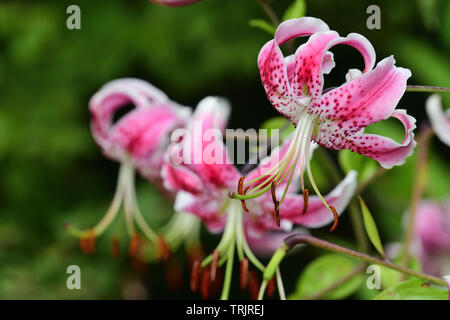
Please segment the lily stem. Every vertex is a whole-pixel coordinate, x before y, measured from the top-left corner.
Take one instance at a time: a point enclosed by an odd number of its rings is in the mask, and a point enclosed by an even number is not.
[[[413,85],[407,85],[406,90],[408,92],[424,92],[443,93],[450,93],[450,88],[446,87],[431,86]]]
[[[447,285],[446,281],[437,277],[412,270],[408,268],[398,265],[386,260],[384,260],[347,248],[338,245],[312,236],[301,234],[295,234],[285,239],[284,242],[288,249],[289,250],[299,244],[308,244],[317,247],[341,253],[369,263],[381,265],[389,268],[415,277],[420,278],[439,285],[445,286]]]

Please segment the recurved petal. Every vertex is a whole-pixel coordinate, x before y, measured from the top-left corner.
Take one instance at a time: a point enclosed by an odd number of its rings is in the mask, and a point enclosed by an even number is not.
[[[364,134],[363,132],[347,137],[346,142],[347,148],[353,151],[371,158],[379,162],[382,167],[389,169],[394,166],[404,164],[406,158],[412,154],[416,143],[413,130],[416,128],[416,119],[406,113],[406,110],[398,109],[393,112],[391,116],[401,121],[405,129],[405,135],[403,141],[399,143],[390,138],[374,134]]]
[[[429,97],[426,102],[426,111],[432,127],[434,131],[437,136],[442,142],[448,146],[450,146],[450,108],[445,112],[442,107],[441,99],[440,95],[434,94]]]
[[[294,99],[292,90],[289,81],[287,67],[282,53],[276,41],[275,40],[271,40],[263,46],[258,56],[258,64],[261,80],[268,99],[276,110],[289,119],[292,120],[297,112],[297,108],[293,103]]]
[[[394,58],[391,56],[380,61],[375,69],[359,76],[357,71],[353,71],[349,77],[355,76],[356,77],[335,89],[326,92],[321,98],[319,102],[315,103],[310,107],[310,111],[317,114],[327,119],[332,119],[343,127],[354,132],[373,123],[389,118],[406,90],[406,85],[407,79],[411,76],[411,72],[407,69],[396,67]]]
[[[142,108],[133,110],[120,119],[116,124],[112,126],[108,141],[115,147],[127,152],[133,159],[136,163],[152,157],[156,151],[167,146],[169,133],[174,127],[180,123],[178,116],[165,104],[161,104],[150,108]]]
[[[317,32],[328,31],[329,29],[328,25],[320,19],[312,17],[302,17],[300,18],[287,20],[281,23],[278,27],[275,33],[275,39],[278,44],[279,45],[293,38],[308,36]]]

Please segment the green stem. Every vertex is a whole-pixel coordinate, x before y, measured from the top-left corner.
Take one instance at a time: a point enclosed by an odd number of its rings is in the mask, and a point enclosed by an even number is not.
[[[230,290],[232,274],[233,267],[234,249],[235,245],[233,244],[228,251],[228,256],[226,268],[225,273],[223,288],[222,289],[221,300],[228,300]]]
[[[341,253],[355,258],[369,263],[381,265],[389,268],[415,277],[420,278],[439,285],[445,286],[447,285],[446,281],[440,278],[430,275],[415,271],[405,267],[397,265],[389,261],[384,260],[347,248],[343,247],[327,241],[309,235],[299,234],[294,235],[290,236],[284,240],[284,244],[287,249],[291,249],[298,244],[302,244],[302,243],[329,250]]]
[[[265,290],[267,286],[268,282],[267,280],[263,280],[262,285],[261,283],[260,289],[258,294],[258,298],[256,299],[261,300],[262,300],[264,296]]]
[[[431,86],[413,85],[407,85],[406,91],[409,92],[424,92],[443,93],[450,93],[450,88],[446,87]]]

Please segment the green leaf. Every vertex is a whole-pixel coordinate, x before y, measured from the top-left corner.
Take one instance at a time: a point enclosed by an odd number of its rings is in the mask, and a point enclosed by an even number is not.
[[[374,220],[367,206],[362,198],[363,197],[358,197],[359,199],[365,227],[367,233],[370,240],[374,246],[383,257],[385,256],[383,248],[377,228]]]
[[[406,278],[403,278],[405,275],[400,272],[384,266],[379,265],[380,269],[381,282],[383,288],[387,288],[392,287],[402,282],[403,280],[416,279],[415,277],[407,275]],[[408,268],[415,271],[421,271],[420,261],[414,256],[410,256]],[[403,252],[399,252],[399,254],[392,260],[396,264],[401,265],[403,261]]]
[[[277,27],[270,23],[265,20],[261,19],[252,19],[248,22],[251,27],[255,27],[267,32],[271,35],[273,36],[274,35]]]
[[[295,0],[286,10],[283,16],[282,21],[285,21],[291,19],[299,18],[304,16],[306,12],[306,4],[304,0]]]
[[[448,300],[448,290],[442,287],[435,286],[430,284],[423,280],[417,279],[411,279],[413,280],[408,280],[401,283],[385,290],[375,297],[375,300]]]
[[[345,277],[352,272],[354,268],[358,265],[358,262],[341,255],[335,254],[326,254],[311,262],[305,269],[298,279],[296,291],[288,298],[293,299],[300,299],[308,297],[318,293],[322,290],[327,288],[331,285]],[[358,289],[363,281],[363,275],[358,275],[353,277],[335,289],[327,293],[324,297],[326,299],[341,299],[350,295]]]

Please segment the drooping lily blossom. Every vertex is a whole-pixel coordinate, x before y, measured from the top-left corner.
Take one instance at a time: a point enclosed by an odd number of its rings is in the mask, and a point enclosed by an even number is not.
[[[427,114],[434,132],[441,141],[448,146],[450,146],[450,108],[444,111],[442,107],[442,103],[440,95],[434,94],[429,97],[426,102],[426,108]]]
[[[418,255],[420,261],[424,272],[438,276],[442,276],[450,273],[450,199],[442,202],[437,202],[429,200],[421,202],[417,210],[417,214],[415,222],[415,238],[413,248],[413,253]]]
[[[96,238],[102,234],[115,218],[123,205],[127,230],[130,237],[129,252],[133,257],[138,253],[141,242],[139,234],[136,229],[135,224],[149,241],[158,245],[158,252],[163,256],[167,251],[167,245],[148,225],[142,215],[137,202],[135,190],[135,169],[151,181],[156,182],[160,181],[160,170],[162,165],[164,151],[169,143],[170,132],[176,128],[184,125],[184,120],[190,113],[190,109],[180,106],[173,102],[161,91],[145,81],[127,78],[113,81],[103,86],[90,100],[91,128],[94,139],[108,158],[121,163],[115,195],[109,208],[104,217],[91,229],[84,231],[78,230],[68,225],[69,232],[80,238],[80,245],[82,250],[87,253],[93,253]],[[118,110],[130,105],[135,107],[115,122],[114,116]],[[112,245],[113,254],[118,255],[118,242],[115,236]]]
[[[157,3],[165,6],[172,7],[179,7],[189,5],[199,1],[201,0],[148,0],[151,2]]]
[[[305,167],[309,179],[317,195],[323,200],[314,180],[309,163],[310,153],[309,148],[311,140],[329,149],[336,150],[348,149],[375,159],[385,168],[403,164],[406,157],[412,153],[415,145],[413,130],[416,126],[414,118],[406,114],[405,110],[394,110],[406,88],[406,81],[412,75],[409,70],[395,66],[395,59],[391,56],[380,61],[375,68],[375,52],[369,41],[360,34],[352,33],[345,37],[341,37],[321,20],[310,17],[288,20],[280,24],[275,34],[275,38],[264,45],[258,56],[258,65],[262,82],[268,98],[276,110],[292,122],[296,128],[289,150],[272,168],[258,177],[246,178],[242,188],[252,185],[245,194],[235,194],[236,198],[243,200],[254,198],[279,186],[296,164],[300,163],[301,173]],[[340,43],[356,48],[362,55],[365,66],[362,72],[355,69],[350,70],[345,83],[336,88],[324,90],[324,75],[330,72],[335,65],[330,49]],[[366,126],[391,117],[398,119],[404,126],[406,133],[402,142],[398,143],[388,137],[363,133]],[[305,36],[310,36],[308,41],[297,49],[296,53],[287,57],[283,56],[279,46],[291,39]],[[303,173],[299,179],[306,200],[310,192],[304,188]],[[323,201],[326,207],[336,216],[336,208]],[[275,203],[276,212],[281,203]]]
[[[273,219],[272,198],[262,197],[250,200],[243,204],[238,200],[229,198],[229,194],[239,187],[239,179],[241,175],[232,162],[222,139],[222,133],[225,128],[229,111],[229,104],[219,98],[208,97],[200,102],[185,132],[172,137],[173,143],[168,149],[162,171],[165,186],[170,190],[178,191],[175,202],[175,210],[194,214],[201,218],[212,233],[222,233],[222,238],[215,251],[196,266],[214,274],[217,268],[227,262],[227,268],[232,268],[234,252],[236,249],[241,265],[241,286],[246,287],[246,281],[252,277],[248,276],[248,264],[249,260],[257,269],[264,270],[263,266],[252,252],[252,246],[259,254],[270,255],[281,245],[282,239],[291,233],[295,224],[311,227],[318,227],[331,223],[332,219],[317,197],[309,197],[310,205],[302,216],[302,207],[303,196],[298,194],[294,188],[290,188],[284,197],[287,204],[279,212],[281,229],[270,223]],[[325,199],[340,210],[344,210],[356,188],[356,172],[351,172]],[[292,136],[281,147],[273,150],[270,157],[263,160],[249,175],[256,176],[270,163],[288,151]],[[193,268],[193,283],[197,284],[200,270]],[[277,189],[276,196],[281,198],[283,195]],[[295,176],[299,176],[298,165]]]

